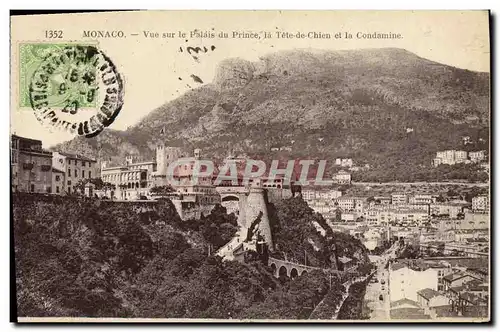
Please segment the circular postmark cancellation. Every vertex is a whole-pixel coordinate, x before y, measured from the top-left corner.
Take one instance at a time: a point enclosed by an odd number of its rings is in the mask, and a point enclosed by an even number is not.
[[[58,46],[45,48],[45,55],[38,67],[34,71],[29,86],[29,102],[38,120],[44,125],[48,127],[66,130],[73,134],[88,137],[93,137],[99,134],[103,129],[111,124],[119,113],[123,104],[123,82],[112,61],[103,52],[93,45],[56,45]]]

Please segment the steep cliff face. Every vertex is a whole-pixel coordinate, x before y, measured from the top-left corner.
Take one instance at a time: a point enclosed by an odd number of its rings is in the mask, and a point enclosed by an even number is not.
[[[300,198],[296,197],[277,202],[269,205],[269,213],[273,235],[275,248],[274,255],[278,258],[294,261],[301,263],[305,262],[309,265],[327,268],[335,268],[339,266],[338,258],[344,256],[353,260],[361,265],[369,263],[368,254],[366,248],[362,245],[360,241],[349,235],[342,233],[332,231],[320,214],[316,213]],[[320,225],[324,230],[322,235],[313,224]]]

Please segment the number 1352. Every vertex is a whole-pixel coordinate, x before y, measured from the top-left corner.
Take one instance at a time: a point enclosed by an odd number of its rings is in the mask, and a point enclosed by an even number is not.
[[[63,31],[61,30],[45,30],[45,38],[63,38]]]

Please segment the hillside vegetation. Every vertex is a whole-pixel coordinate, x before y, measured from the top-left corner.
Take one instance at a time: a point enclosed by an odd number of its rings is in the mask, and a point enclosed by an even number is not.
[[[217,248],[235,235],[235,216],[226,214],[224,208],[217,206],[212,214],[200,220],[181,221],[171,202],[165,200],[152,210],[130,203],[120,203],[64,197],[45,197],[40,195],[17,193],[13,195],[13,219],[17,308],[18,316],[85,317],[208,318],[232,318],[289,319],[306,318],[329,290],[329,277],[319,270],[293,280],[273,278],[271,269],[258,259],[250,260],[245,264],[208,255],[208,247]],[[295,201],[290,200],[277,207],[277,214],[291,220],[296,217],[296,223],[306,229],[306,221],[314,218],[309,211],[301,211],[301,218],[294,212]],[[282,226],[277,240],[286,249],[296,244],[283,234],[291,232],[291,223]],[[347,236],[343,241],[347,255],[359,245]],[[333,289],[341,286],[337,279],[332,281]]]
[[[281,201],[270,207],[270,215],[272,231],[276,252],[274,255],[278,258],[312,266],[326,268],[342,269],[341,263],[338,260],[339,257],[348,257],[361,266],[365,266],[369,264],[368,253],[366,249],[359,240],[349,235],[339,232],[333,232],[324,219],[320,214],[313,211],[302,198],[297,197]],[[325,233],[321,234],[320,229]]]

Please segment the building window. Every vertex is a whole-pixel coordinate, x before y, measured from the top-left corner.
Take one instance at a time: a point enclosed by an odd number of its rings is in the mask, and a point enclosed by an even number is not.
[[[59,193],[60,192],[59,187],[60,186],[56,186],[56,193]]]
[[[82,178],[85,178],[85,170],[82,170]]]
[[[74,171],[74,176],[77,177],[78,177],[78,173],[76,168]]]
[[[71,181],[68,180],[67,185],[70,186],[71,185]]]
[[[34,192],[35,190],[35,185],[33,184],[31,184],[30,189],[31,192]]]
[[[85,161],[82,161],[82,167],[85,167]]]
[[[71,177],[71,169],[68,169],[68,177]]]
[[[89,173],[89,178],[91,178],[91,171],[87,172]]]

